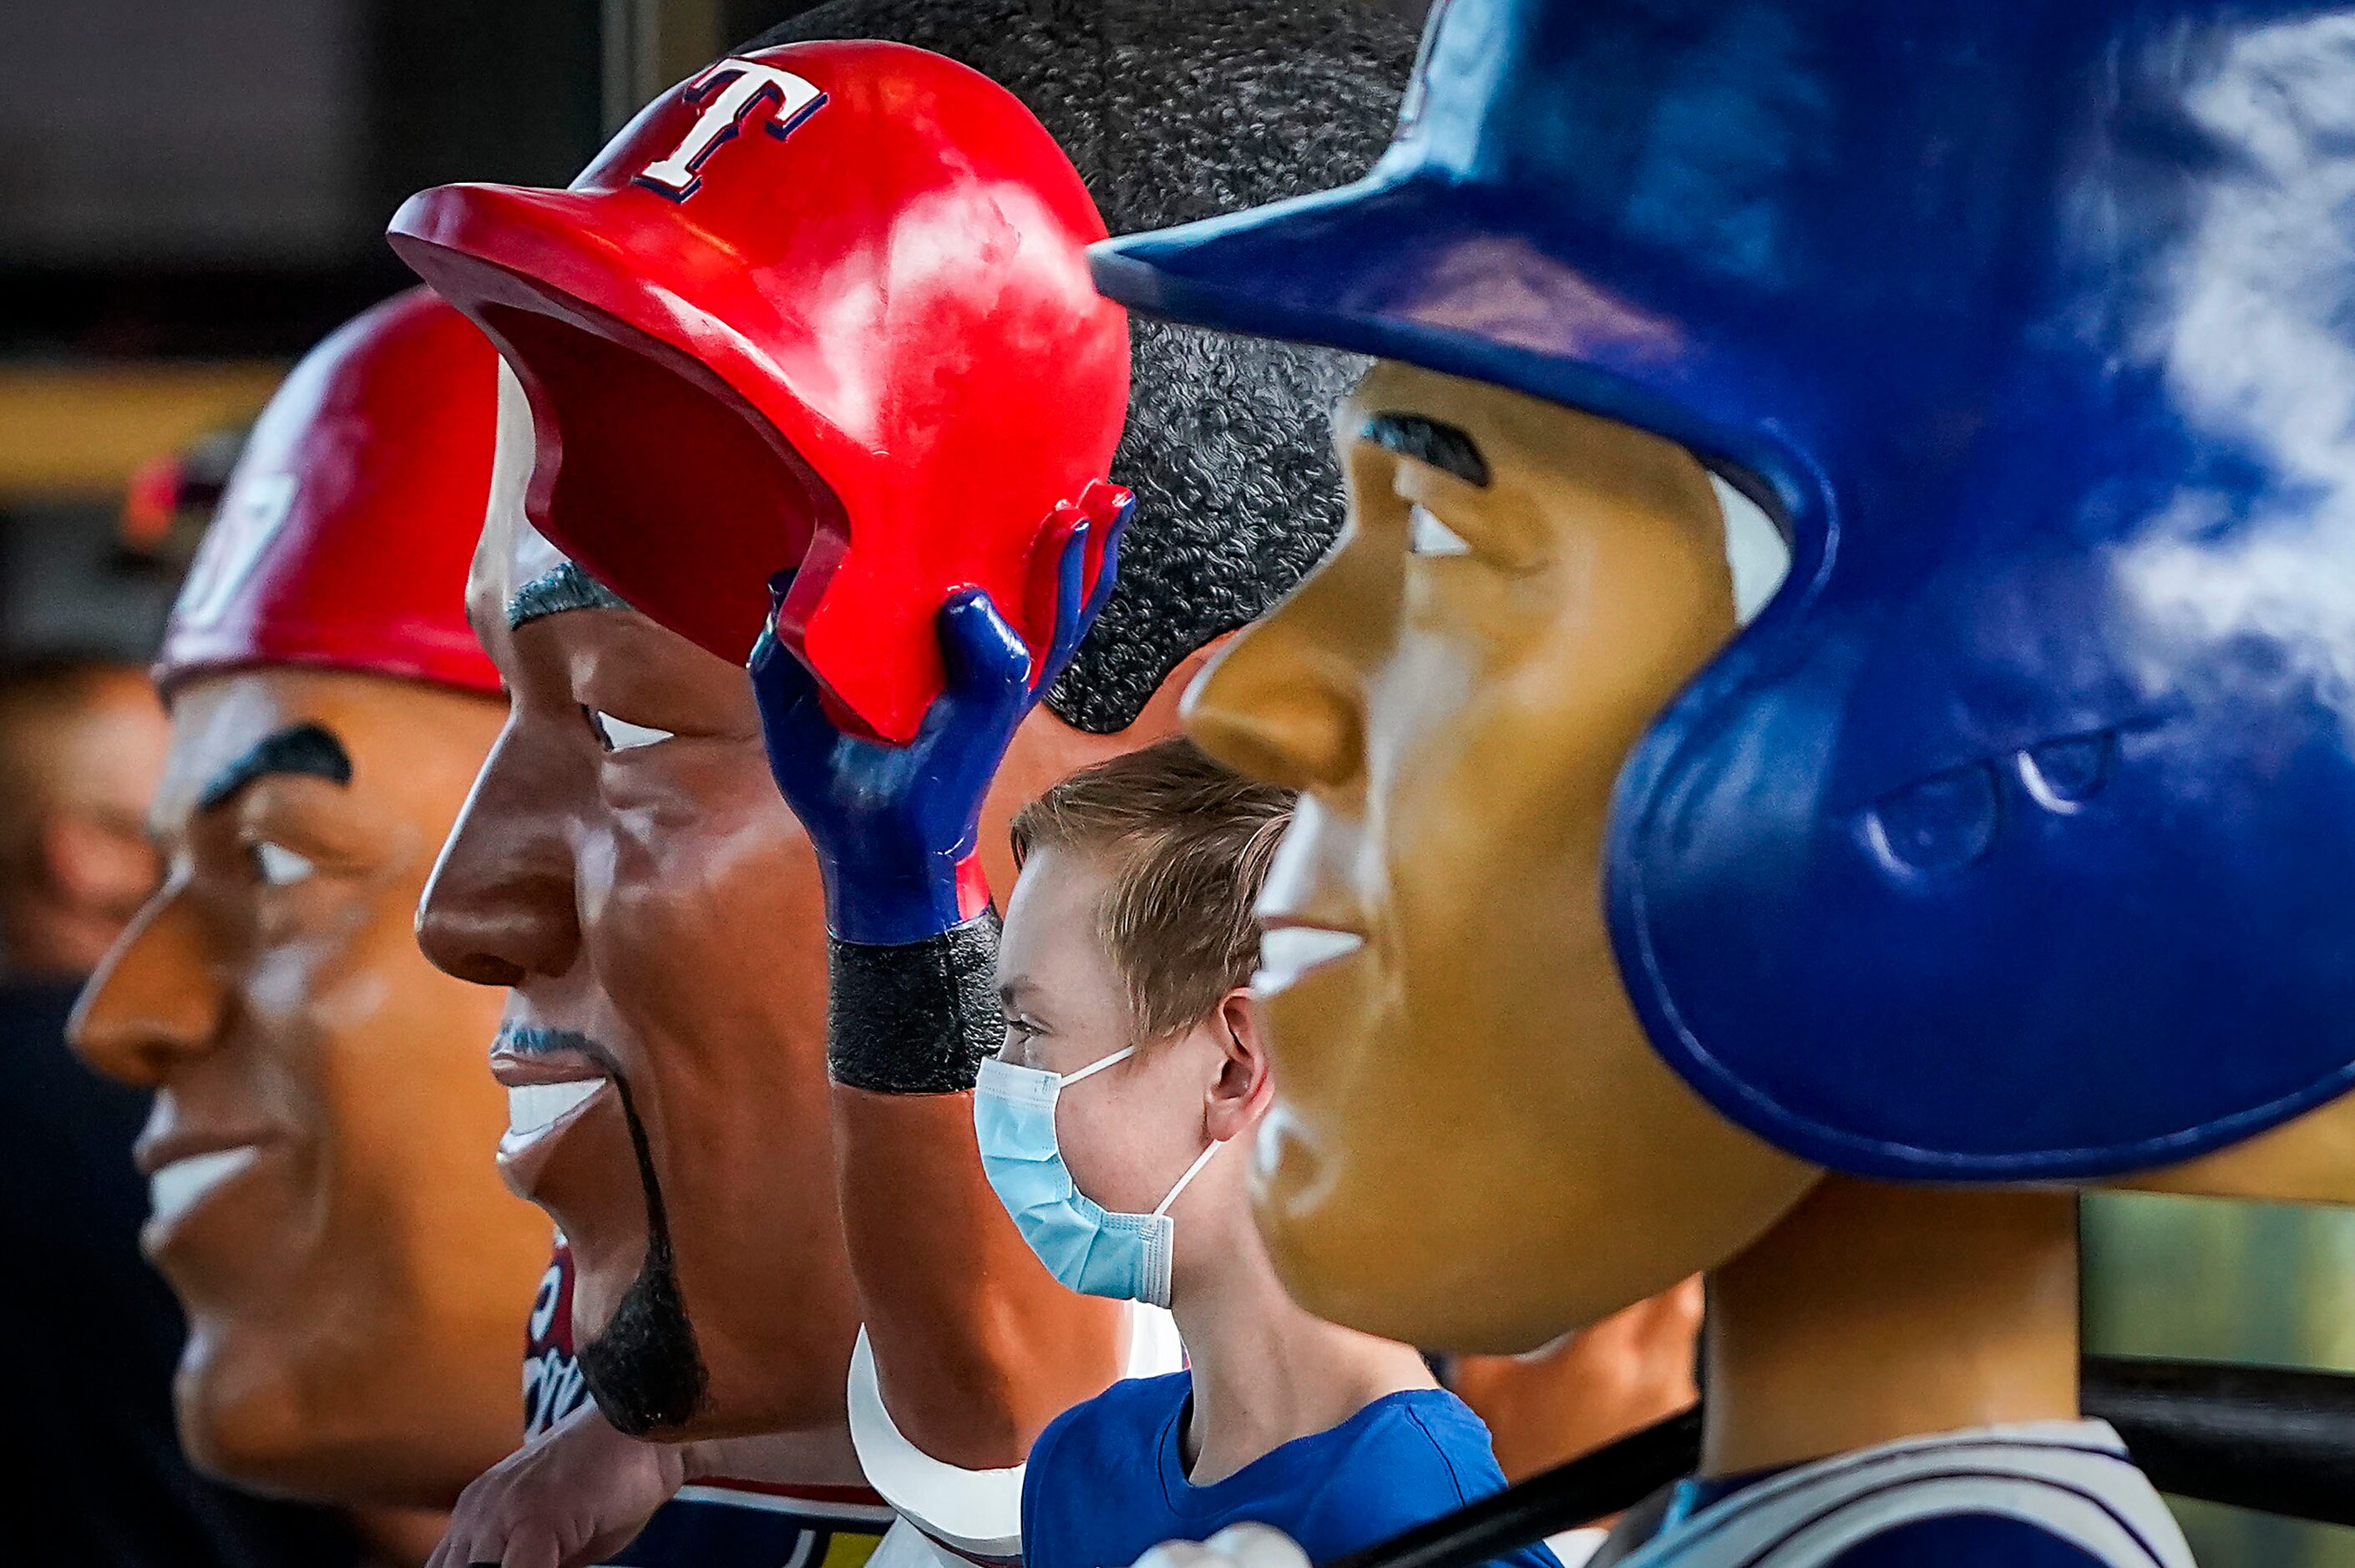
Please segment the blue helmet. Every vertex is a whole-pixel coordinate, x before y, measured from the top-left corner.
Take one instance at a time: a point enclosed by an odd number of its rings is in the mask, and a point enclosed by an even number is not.
[[[1609,912],[1622,973],[1657,1051],[1729,1118],[1811,1161],[1880,1178],[1984,1181],[2089,1178],[2200,1155],[2339,1096],[2355,1075],[2355,4],[2215,0],[1451,0],[1434,16],[1393,146],[1369,178],[1341,190],[1098,247],[1099,286],[1134,307],[1208,326],[1333,345],[1505,386],[1674,439],[1768,506],[1791,536],[1793,572],[1773,603],[1657,718],[1620,778],[1609,848]]]

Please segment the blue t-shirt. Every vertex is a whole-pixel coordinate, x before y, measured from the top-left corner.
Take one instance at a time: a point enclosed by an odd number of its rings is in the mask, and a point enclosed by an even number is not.
[[[1441,1389],[1406,1391],[1378,1399],[1333,1428],[1284,1444],[1218,1482],[1198,1487],[1188,1479],[1181,1438],[1190,1403],[1190,1372],[1127,1380],[1062,1414],[1043,1433],[1030,1454],[1021,1503],[1026,1568],[1126,1568],[1150,1548],[1168,1539],[1202,1541],[1230,1524],[1249,1521],[1269,1524],[1294,1538],[1315,1563],[1374,1544],[1505,1487],[1486,1426],[1461,1400]],[[1537,1545],[1499,1561],[1517,1568],[1561,1568],[1550,1551]]]

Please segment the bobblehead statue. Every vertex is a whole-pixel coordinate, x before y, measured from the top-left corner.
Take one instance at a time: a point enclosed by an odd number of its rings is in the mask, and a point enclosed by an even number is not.
[[[440,843],[498,726],[500,682],[462,618],[466,555],[481,524],[492,459],[496,353],[459,314],[418,289],[367,312],[323,343],[291,375],[256,425],[170,621],[155,673],[172,719],[168,770],[150,817],[170,858],[167,878],[88,985],[72,1026],[76,1049],[102,1072],[156,1092],[135,1156],[154,1189],[144,1245],[185,1306],[191,1329],[175,1389],[182,1441],[205,1469],[255,1489],[350,1505],[384,1533],[404,1508],[446,1510],[474,1474],[513,1446],[516,1314],[529,1301],[546,1244],[543,1220],[501,1190],[483,1154],[499,1128],[499,1095],[482,1079],[479,1052],[498,1015],[495,1000],[433,971],[410,938],[415,903]],[[421,1558],[437,1525],[418,1520],[381,1545]]]
[[[1353,531],[1296,596],[1234,644],[1191,701],[1189,728],[1209,749],[1305,795],[1267,886],[1264,977],[1280,1103],[1262,1150],[1261,1225],[1304,1304],[1373,1331],[1478,1351],[1535,1345],[1700,1266],[1711,1271],[1703,1462],[1633,1564],[2183,1564],[2182,1539],[2106,1425],[2078,1420],[2073,1188],[2105,1184],[2322,1202],[2355,1200],[2349,1103],[2355,779],[2347,678],[2350,246],[2347,105],[2355,100],[2355,10],[2307,4],[1853,5],[1805,0],[1714,10],[1643,1],[1453,0],[1434,15],[1392,149],[1367,180],[1321,197],[1101,248],[1099,284],[1142,311],[1378,356],[1337,418]],[[1211,1552],[1271,1564],[1298,1554],[1261,1536]]]
[[[512,994],[493,1061],[517,1109],[501,1156],[511,1181],[556,1216],[570,1245],[568,1330],[594,1412],[572,1411],[517,1467],[610,1425],[659,1441],[658,1475],[600,1518],[582,1551],[611,1554],[685,1478],[625,1560],[764,1562],[874,1551],[878,1490],[934,1540],[975,1553],[1018,1550],[1019,1462],[1041,1426],[1128,1368],[1166,1365],[1173,1349],[1149,1315],[1068,1293],[1030,1255],[980,1171],[964,1044],[895,1052],[886,1027],[828,1032],[828,881],[864,873],[842,837],[802,826],[778,795],[744,662],[761,638],[773,672],[807,668],[829,735],[879,754],[910,744],[973,668],[942,645],[935,613],[954,588],[980,586],[1028,709],[1032,660],[1062,677],[1020,724],[981,810],[979,862],[915,869],[912,921],[972,915],[1009,875],[1005,823],[1025,800],[1086,764],[1166,735],[1206,644],[1268,608],[1320,554],[1340,521],[1322,412],[1347,378],[1335,357],[1153,327],[1139,335],[1088,284],[1083,249],[1105,226],[1053,129],[1099,192],[1165,219],[1295,193],[1369,165],[1405,74],[1412,37],[1367,6],[1331,4],[1212,7],[1124,43],[1119,69],[1025,6],[828,5],[799,30],[905,34],[953,50],[1051,113],[1045,130],[1015,94],[951,60],[888,42],[797,42],[732,56],[651,104],[566,193],[458,185],[423,194],[394,220],[395,249],[496,340],[507,361],[496,493],[469,590],[474,619],[510,688],[511,715],[421,906],[420,938],[442,969]],[[1156,86],[1113,163],[1096,91],[1221,77],[1263,87],[1248,110]],[[1252,143],[1313,100],[1312,158],[1285,163]],[[462,1511],[448,1560],[496,1559],[512,1538]],[[1116,597],[1080,647],[1110,588],[1123,484],[1138,495]],[[891,989],[879,970],[848,1007],[837,946],[837,1022]],[[879,1561],[926,1550],[903,1530]]]

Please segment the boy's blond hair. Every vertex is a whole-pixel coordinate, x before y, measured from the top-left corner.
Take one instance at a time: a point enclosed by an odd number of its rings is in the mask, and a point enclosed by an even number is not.
[[[1066,779],[1017,815],[1010,830],[1018,865],[1040,850],[1053,848],[1090,857],[1107,871],[1112,884],[1099,913],[1099,933],[1124,982],[1135,1027],[1144,1042],[1167,1038],[1212,1015],[1228,991],[1248,983],[1257,963],[1260,930],[1252,911],[1278,841],[1292,814],[1295,792],[1237,775],[1179,737],[1122,755]]]

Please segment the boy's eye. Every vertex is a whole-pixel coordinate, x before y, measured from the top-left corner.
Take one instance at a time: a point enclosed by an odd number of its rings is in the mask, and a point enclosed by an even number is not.
[[[1408,549],[1412,555],[1432,556],[1463,556],[1472,553],[1469,543],[1422,503],[1410,504],[1408,518]]]
[[[1018,1065],[1024,1065],[1028,1045],[1043,1033],[1034,1022],[1009,1015],[1007,1020],[1004,1039],[1000,1051],[1000,1056]]]
[[[249,855],[258,879],[266,885],[282,886],[302,881],[311,875],[315,868],[312,860],[279,844],[266,840],[255,842],[249,846]]]
[[[582,710],[603,749],[609,752],[619,752],[654,745],[675,737],[675,732],[633,723],[599,710],[584,706]]]

